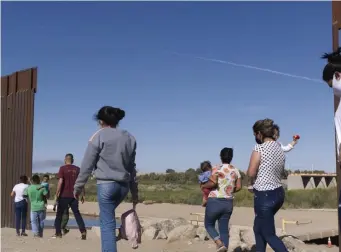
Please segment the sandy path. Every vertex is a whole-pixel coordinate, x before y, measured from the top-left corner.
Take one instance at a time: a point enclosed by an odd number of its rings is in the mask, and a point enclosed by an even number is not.
[[[14,229],[3,228],[1,231],[1,252],[55,252],[59,251],[66,252],[73,252],[77,251],[88,252],[93,252],[100,251],[100,241],[96,234],[90,230],[88,233],[88,239],[85,241],[80,240],[78,230],[71,230],[70,233],[61,239],[54,239],[50,238],[54,232],[50,229],[45,230],[45,238],[33,238],[31,234],[27,237],[16,237]],[[213,252],[215,251],[214,247],[210,241],[204,242],[194,242],[190,244],[187,242],[179,242],[168,244],[164,241],[144,241],[136,251],[132,249],[127,241],[118,241],[118,251],[122,251],[127,252],[131,251],[140,252]]]
[[[70,233],[61,239],[54,239],[50,238],[54,232],[52,229],[45,230],[45,238],[33,238],[31,234],[27,237],[15,237],[15,229],[3,228],[1,231],[1,252],[78,252],[76,251],[85,252],[93,252],[100,251],[100,240],[92,230],[88,231],[88,239],[85,241],[80,240],[78,230],[71,230]],[[211,241],[201,242],[197,241],[189,242],[182,241],[169,244],[165,241],[157,240],[152,241],[143,241],[137,250],[133,250],[127,241],[118,241],[118,251],[130,252],[207,252],[212,252],[216,251]],[[328,248],[324,246],[315,246],[310,246],[311,251],[315,251],[338,252],[338,247]],[[273,251],[270,247],[267,251]]]
[[[338,230],[337,223],[337,211],[303,210],[287,209],[289,210],[281,210],[276,214],[275,219],[277,228],[281,228],[282,219],[307,223],[312,222],[309,224],[305,224],[297,226],[295,225],[287,225],[287,232],[297,236],[308,233],[318,233],[327,230]],[[142,217],[173,218],[181,217],[189,220],[191,217],[190,213],[204,213],[204,208],[200,206],[173,204],[163,203],[165,204],[154,204],[150,205],[138,204],[137,209],[138,215]],[[235,207],[231,219],[231,225],[249,226],[253,226],[254,216],[254,212],[253,208],[241,207]],[[80,205],[80,208],[82,212],[94,213],[99,214],[98,204],[94,202],[86,202]],[[133,204],[123,203],[116,209],[117,216],[131,208]]]
[[[80,240],[78,230],[73,230],[66,236],[62,239],[54,239],[50,238],[55,231],[51,229],[45,229],[45,237],[40,239],[33,238],[31,234],[27,237],[16,237],[14,229],[1,229],[1,251],[6,252],[74,252],[78,251],[87,252],[93,252],[100,251],[100,240],[94,232],[90,230],[88,233],[88,240],[84,241]],[[311,232],[322,227],[327,227],[332,228],[337,227],[337,216],[335,211],[312,211],[290,210],[280,210],[276,217],[276,226],[280,227],[281,218],[300,220],[313,220],[313,224],[298,226],[288,226],[288,231],[298,231]],[[215,251],[212,241],[200,242],[177,242],[169,244],[165,241],[152,241],[144,241],[138,250],[131,249],[129,243],[125,241],[119,241],[117,250],[127,252],[131,251],[150,252],[211,252]],[[181,217],[189,219],[191,212],[198,213],[203,213],[204,209],[199,206],[164,204],[145,205],[139,204],[137,210],[138,214],[142,217],[172,218]],[[235,225],[252,226],[254,215],[252,208],[235,207],[231,222]],[[87,202],[80,207],[82,212],[94,213],[98,214],[98,203]],[[117,211],[118,215],[131,208],[131,204],[124,203],[120,205]],[[327,251],[330,252],[339,251],[335,247]]]

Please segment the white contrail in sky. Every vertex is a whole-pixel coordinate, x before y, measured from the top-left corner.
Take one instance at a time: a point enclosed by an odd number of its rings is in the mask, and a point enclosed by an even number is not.
[[[267,72],[274,74],[285,76],[293,78],[301,79],[309,81],[320,82],[321,84],[322,80],[311,78],[303,76],[296,75],[288,73],[281,72],[265,68],[262,68],[249,65],[235,63],[230,61],[226,61],[222,60],[209,58],[196,56],[175,52],[173,52],[171,53],[180,56],[189,56],[196,59],[213,62],[217,63],[226,64],[238,67],[244,67],[242,68],[252,69],[260,71]]]

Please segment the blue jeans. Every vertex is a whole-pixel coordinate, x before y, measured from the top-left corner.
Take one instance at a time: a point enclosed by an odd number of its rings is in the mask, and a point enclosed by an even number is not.
[[[118,206],[124,199],[128,195],[129,187],[128,183],[109,182],[107,183],[97,184],[97,197],[99,205],[100,213],[100,220],[101,242],[102,252],[117,252],[116,239],[116,227],[115,210]]]
[[[42,210],[40,211],[31,211],[31,223],[32,231],[34,234],[35,235],[43,236],[44,225],[44,221],[46,217],[46,210]]]
[[[20,234],[20,227],[21,225],[22,233],[25,233],[28,207],[27,201],[25,199],[17,203],[16,201],[14,204],[15,210],[15,214],[16,230],[17,234]]]
[[[222,241],[226,248],[228,248],[229,242],[229,221],[233,211],[233,199],[215,198],[208,198],[205,213],[205,219],[204,221],[207,232],[214,241],[219,239]],[[219,227],[219,234],[215,227],[216,221],[218,221]]]
[[[77,199],[73,198],[68,198],[61,197],[58,201],[58,206],[56,215],[55,222],[56,235],[60,235],[62,234],[61,230],[62,228],[63,216],[64,216],[66,212],[68,215],[68,211],[69,207],[70,207],[73,213],[80,231],[81,233],[85,233],[86,231],[85,223],[79,210],[79,203]],[[64,222],[65,226],[64,225],[64,229],[67,223]]]
[[[266,252],[266,245],[269,244],[272,249],[277,252],[288,252],[283,242],[278,238],[276,234],[275,223],[274,217],[277,212],[282,206],[284,202],[285,196],[285,192],[282,186],[274,190],[264,191],[260,191],[254,190],[254,208],[255,212],[254,229],[256,244],[256,252]]]

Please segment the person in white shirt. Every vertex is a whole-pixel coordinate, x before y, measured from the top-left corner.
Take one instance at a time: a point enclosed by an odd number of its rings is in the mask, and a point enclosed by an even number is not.
[[[333,92],[335,96],[341,98],[341,46],[337,51],[330,53],[325,53],[322,57],[323,59],[327,59],[328,63],[326,65],[323,70],[322,79],[327,83],[330,88],[333,88]],[[341,141],[341,107],[338,103],[334,118],[334,122],[335,124],[337,145],[338,161],[341,161],[340,155]]]
[[[28,205],[27,201],[24,197],[24,191],[27,189],[28,185],[28,177],[24,175],[20,176],[20,183],[16,184],[13,188],[12,192],[11,193],[11,197],[14,197],[15,215],[16,226],[16,230],[17,236],[28,236],[25,232],[26,226],[26,222],[28,209]],[[21,226],[21,233],[20,230],[20,224]]]
[[[295,136],[293,136],[293,141],[287,145],[282,145],[284,144],[280,143],[279,144],[284,152],[288,152],[292,150],[297,143],[298,141],[297,135]],[[274,125],[274,130],[275,134],[274,137],[275,141],[277,141],[280,135],[280,130],[278,125]]]
[[[333,88],[334,94],[336,96],[341,97],[341,47],[338,47],[340,48],[336,51],[332,53],[327,54],[327,53],[322,56],[323,59],[327,59],[328,62],[325,67],[323,71],[323,74],[322,79],[327,83],[330,88]]]
[[[327,53],[322,56],[323,59],[327,59],[328,62],[325,67],[323,71],[323,77],[322,75],[323,80],[327,83],[330,88],[333,88],[333,92],[335,96],[341,98],[341,46],[337,51],[327,54]],[[336,132],[337,150],[337,157],[340,165],[341,159],[341,154],[340,156],[341,148],[341,107],[339,102],[334,116],[334,120]],[[341,192],[339,195],[338,213],[339,227],[341,231]]]

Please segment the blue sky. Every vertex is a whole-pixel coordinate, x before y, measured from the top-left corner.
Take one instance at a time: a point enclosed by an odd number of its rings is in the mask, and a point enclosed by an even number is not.
[[[198,166],[201,161],[210,160],[214,163],[218,162],[220,149],[226,146],[235,148],[234,164],[242,170],[246,170],[254,142],[252,126],[255,121],[267,117],[274,119],[281,127],[281,143],[290,142],[293,134],[300,134],[302,138],[296,149],[287,156],[287,163],[291,169],[324,169],[331,172],[335,169],[332,91],[324,84],[241,67],[202,60],[196,56],[235,62],[313,78],[320,79],[325,62],[319,58],[323,52],[331,50],[331,2],[218,2],[214,3],[204,2],[124,2],[2,2],[2,74],[7,74],[23,68],[38,66],[38,91],[36,95],[34,134],[34,166],[36,170],[57,171],[56,163],[68,152],[75,153],[76,163],[80,163],[89,138],[98,127],[92,117],[102,105],[118,106],[126,111],[126,117],[120,126],[130,131],[138,140],[137,167],[142,172],[155,171],[162,172],[169,168],[180,170]],[[176,52],[189,55],[177,55],[171,52]]]

